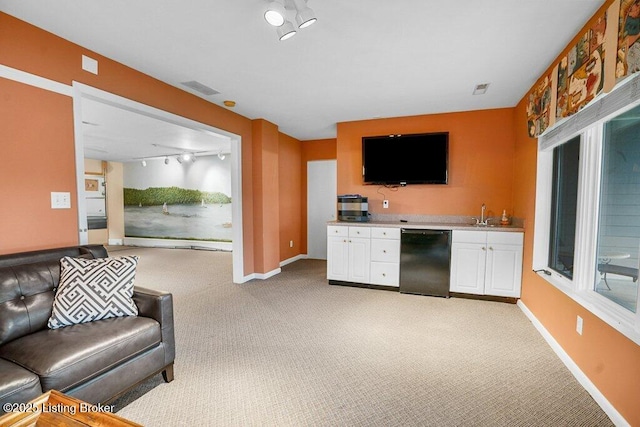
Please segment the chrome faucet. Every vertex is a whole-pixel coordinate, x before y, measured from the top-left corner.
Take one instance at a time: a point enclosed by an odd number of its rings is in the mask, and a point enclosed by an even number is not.
[[[480,219],[473,217],[471,219],[476,221],[475,225],[481,226],[485,226],[489,225],[489,217],[485,218],[486,207],[487,206],[483,203],[481,207],[481,215]]]

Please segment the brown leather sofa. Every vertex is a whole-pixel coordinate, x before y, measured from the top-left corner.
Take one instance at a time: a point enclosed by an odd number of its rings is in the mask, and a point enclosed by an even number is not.
[[[26,402],[49,390],[54,389],[93,404],[109,402],[144,380],[161,372],[166,382],[172,381],[175,349],[172,294],[134,287],[134,299],[139,311],[139,316],[119,317],[74,325],[58,329],[49,329],[46,324],[52,312],[54,296],[60,277],[60,259],[65,256],[89,258],[103,258],[109,256],[102,245],[85,245],[4,255],[0,255],[0,414],[4,413],[5,404]]]

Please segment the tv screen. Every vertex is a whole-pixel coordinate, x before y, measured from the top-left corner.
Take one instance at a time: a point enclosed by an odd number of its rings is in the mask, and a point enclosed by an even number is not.
[[[447,184],[448,174],[448,132],[418,134],[362,137],[363,179],[365,184],[402,185],[411,184]]]

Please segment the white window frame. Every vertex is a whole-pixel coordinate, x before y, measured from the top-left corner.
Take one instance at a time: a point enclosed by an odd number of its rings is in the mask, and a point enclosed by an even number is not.
[[[640,291],[635,314],[594,291],[596,275],[597,246],[602,153],[604,130],[604,123],[632,108],[640,106],[640,72],[621,82],[608,94],[600,96],[576,114],[558,123],[546,131],[538,140],[538,150],[535,223],[533,257],[533,269],[541,277],[628,338],[640,345]],[[549,252],[553,179],[553,149],[579,135],[581,137],[575,246],[573,279],[568,278],[552,270],[549,265]]]

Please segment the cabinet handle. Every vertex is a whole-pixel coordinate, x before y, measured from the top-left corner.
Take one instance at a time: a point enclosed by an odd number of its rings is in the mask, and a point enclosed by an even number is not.
[[[388,251],[384,250],[383,249],[383,253],[386,253]]]
[[[486,251],[486,248],[484,247],[481,248],[483,249],[481,250]]]
[[[386,277],[386,273],[382,273],[382,276],[385,277]]]
[[[489,247],[489,250],[493,251],[494,250],[493,247]]]

